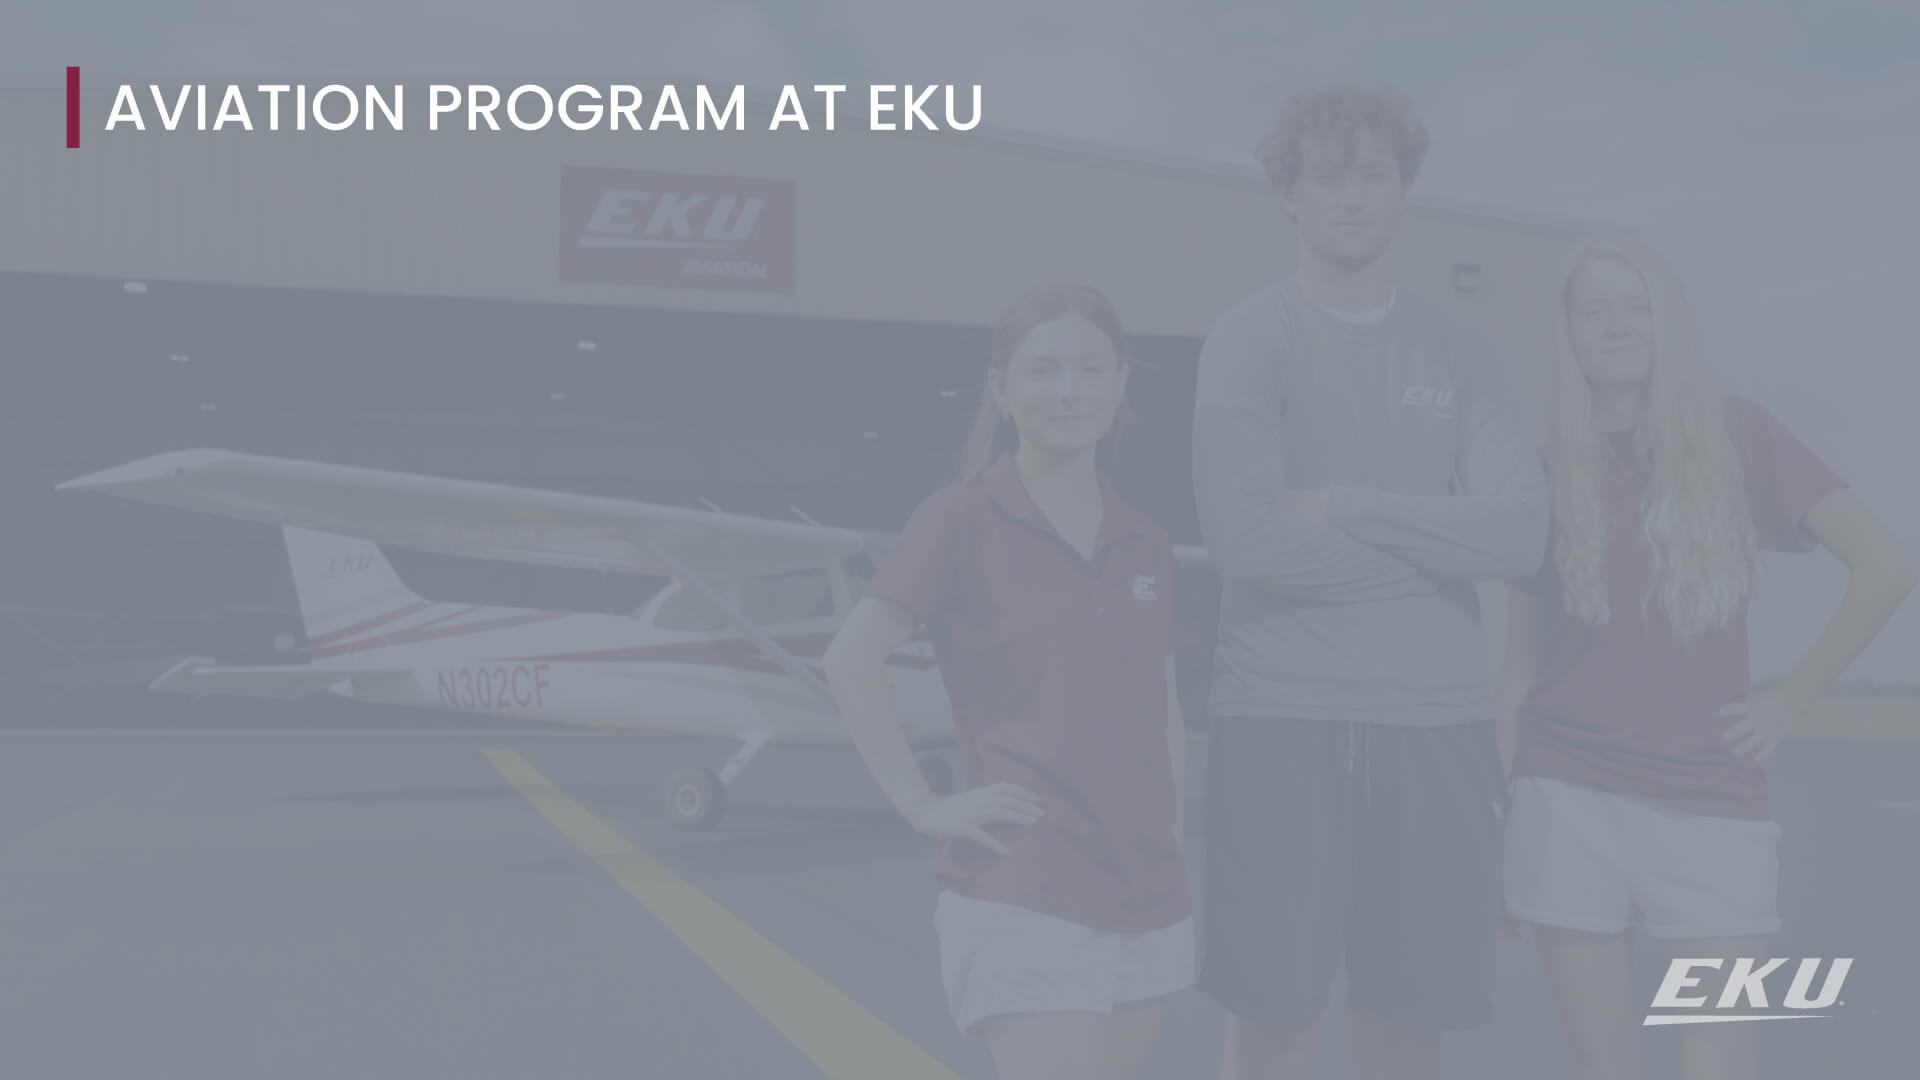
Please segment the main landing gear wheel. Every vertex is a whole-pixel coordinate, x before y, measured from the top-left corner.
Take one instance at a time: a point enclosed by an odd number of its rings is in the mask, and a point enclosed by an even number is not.
[[[955,772],[950,761],[940,756],[929,755],[919,759],[918,764],[929,788],[936,797],[945,797],[953,794],[957,789]]]
[[[726,790],[717,774],[705,768],[692,768],[676,776],[671,785],[669,795],[669,814],[674,825],[686,830],[706,830],[715,827],[724,816],[726,805]]]

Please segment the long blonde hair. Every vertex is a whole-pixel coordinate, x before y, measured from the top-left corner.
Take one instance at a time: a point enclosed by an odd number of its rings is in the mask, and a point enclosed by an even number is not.
[[[1598,488],[1606,448],[1592,421],[1590,391],[1571,338],[1571,294],[1576,274],[1591,260],[1614,260],[1636,270],[1647,284],[1653,319],[1652,365],[1634,441],[1636,462],[1649,476],[1639,525],[1655,561],[1641,613],[1655,600],[1680,641],[1725,625],[1747,599],[1757,580],[1757,547],[1741,463],[1729,429],[1724,404],[1709,374],[1696,317],[1680,280],[1668,263],[1636,239],[1626,238],[1589,239],[1576,247],[1561,283],[1547,459],[1554,501],[1554,549],[1568,611],[1588,625],[1605,625],[1611,617],[1603,568],[1608,523]]]

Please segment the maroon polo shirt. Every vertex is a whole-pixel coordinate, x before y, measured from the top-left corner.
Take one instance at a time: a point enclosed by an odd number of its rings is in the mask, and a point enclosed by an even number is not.
[[[1533,775],[1650,800],[1690,813],[1749,819],[1770,818],[1762,765],[1736,754],[1724,731],[1735,720],[1718,715],[1725,705],[1745,699],[1751,689],[1745,604],[1721,627],[1681,643],[1656,601],[1641,604],[1652,570],[1652,552],[1642,530],[1645,478],[1631,468],[1632,433],[1609,433],[1610,451],[1599,486],[1609,528],[1603,566],[1611,621],[1604,627],[1592,628],[1565,611],[1563,585],[1552,557],[1537,578],[1521,586],[1541,601],[1540,654],[1534,685],[1520,712],[1514,775]],[[1725,414],[1745,475],[1747,500],[1761,548],[1804,553],[1818,546],[1802,522],[1811,507],[1845,483],[1764,408],[1742,398],[1729,398]]]
[[[1187,869],[1174,835],[1175,797],[1168,741],[1167,659],[1173,649],[1173,552],[1164,530],[1121,500],[1102,476],[1103,517],[1091,561],[1060,536],[1027,492],[1011,455],[1004,455],[978,478],[938,490],[919,506],[866,592],[902,604],[926,625],[953,708],[958,747],[969,788],[1010,781],[1036,794],[1044,816],[1031,826],[993,825],[988,830],[1011,851],[1003,856],[969,840],[941,842],[935,872],[944,885],[962,895],[1019,905],[1106,932],[1142,932],[1169,926],[1190,914]]]

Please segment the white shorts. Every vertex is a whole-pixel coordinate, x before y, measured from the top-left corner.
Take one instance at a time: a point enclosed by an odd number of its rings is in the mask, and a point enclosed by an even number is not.
[[[1504,886],[1507,911],[1518,920],[1605,934],[1628,929],[1637,914],[1648,935],[1661,939],[1771,935],[1781,929],[1777,909],[1779,827],[1775,822],[1689,814],[1643,800],[1527,775],[1514,780],[1505,833]]]
[[[996,1015],[1060,1011],[1089,1011],[1109,1015],[1116,1005],[1174,994],[1193,985],[1195,964],[1194,925],[1190,917],[1165,928],[1138,934],[1101,932],[1070,921],[1014,905],[977,899],[942,889],[934,911],[943,975],[952,1017],[963,1032],[974,1034],[980,1021]]]

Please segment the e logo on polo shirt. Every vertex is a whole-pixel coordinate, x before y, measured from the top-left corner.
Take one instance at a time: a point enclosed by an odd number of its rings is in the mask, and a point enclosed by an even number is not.
[[[1138,575],[1134,581],[1133,590],[1134,597],[1141,601],[1151,601],[1155,599],[1155,577],[1151,575]]]

